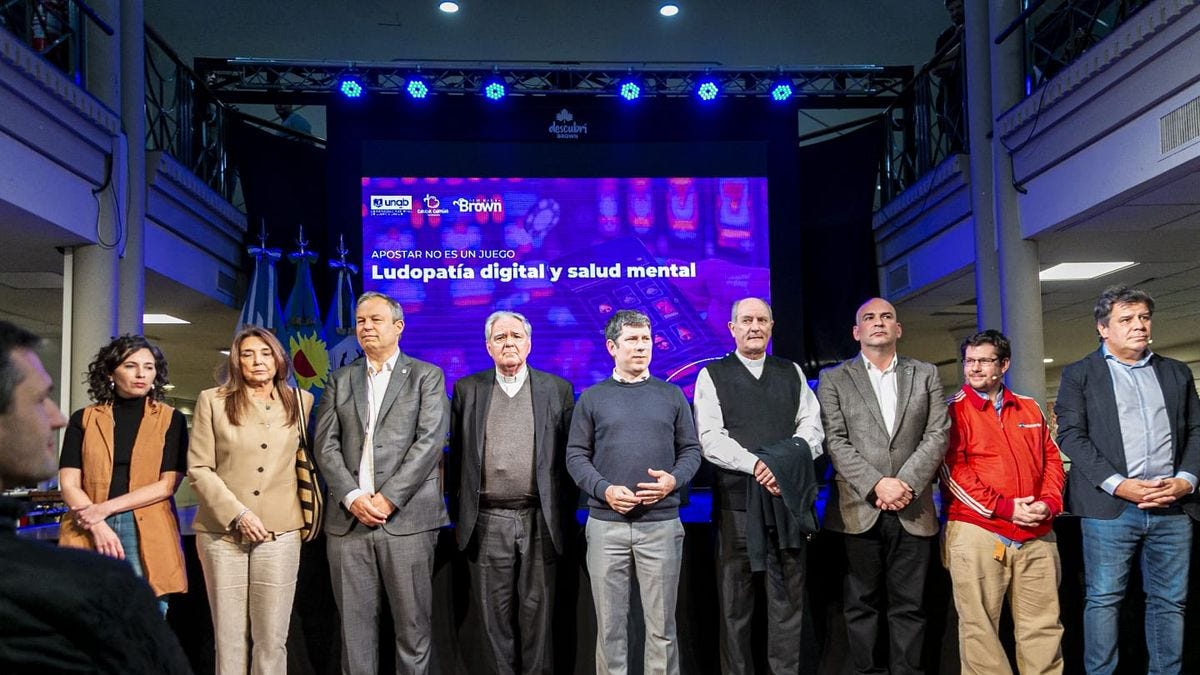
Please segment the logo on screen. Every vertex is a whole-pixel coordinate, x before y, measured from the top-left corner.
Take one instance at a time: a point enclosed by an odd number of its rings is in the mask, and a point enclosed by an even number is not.
[[[588,124],[576,121],[574,115],[564,107],[556,115],[554,121],[548,126],[548,132],[555,137],[561,139],[577,139],[588,134]]]
[[[458,198],[453,203],[458,209],[460,213],[499,213],[503,212],[503,202],[499,199],[486,199],[478,198],[474,199]]]
[[[370,198],[370,207],[371,215],[391,215],[408,213],[412,211],[413,207],[413,199],[412,195],[372,195]]]
[[[441,207],[440,199],[435,195],[427,193],[422,200],[424,207],[417,209],[417,213],[429,215],[443,215],[449,213],[449,209]]]

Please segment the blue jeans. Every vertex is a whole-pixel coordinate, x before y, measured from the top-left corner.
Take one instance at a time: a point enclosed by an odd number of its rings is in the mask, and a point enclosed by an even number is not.
[[[105,521],[118,537],[125,555],[125,559],[130,565],[137,577],[145,579],[145,575],[140,558],[140,550],[135,519],[131,511],[126,511],[109,516]],[[166,616],[168,605],[165,595],[158,600],[161,615]]]
[[[1088,674],[1108,674],[1116,672],[1118,651],[1118,618],[1135,555],[1139,555],[1146,601],[1145,616],[1145,635],[1149,659],[1147,674],[1179,673],[1182,665],[1185,602],[1188,590],[1188,579],[1192,534],[1191,520],[1187,515],[1154,513],[1129,504],[1118,518],[1110,520],[1081,518],[1086,593],[1084,612],[1084,665]]]

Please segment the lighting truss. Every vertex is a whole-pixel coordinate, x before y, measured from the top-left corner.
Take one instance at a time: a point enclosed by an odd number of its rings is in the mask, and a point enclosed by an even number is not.
[[[247,58],[203,58],[195,60],[197,74],[223,101],[248,103],[308,99],[332,94],[341,78],[353,73],[370,93],[404,93],[408,80],[418,72],[432,94],[479,95],[489,79],[498,77],[504,81],[509,96],[573,95],[619,97],[621,86],[633,73],[638,79],[642,97],[693,97],[697,84],[705,79],[714,79],[722,97],[771,98],[772,91],[781,81],[788,82],[801,105],[870,108],[888,104],[901,95],[904,84],[912,77],[913,67],[864,65],[725,69],[704,64],[689,67],[648,64],[556,64],[508,66],[486,63],[453,64],[444,62],[305,62]]]

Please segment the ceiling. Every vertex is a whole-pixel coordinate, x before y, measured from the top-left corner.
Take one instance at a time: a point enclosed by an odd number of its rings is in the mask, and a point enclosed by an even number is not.
[[[1164,176],[1106,202],[1054,230],[1036,236],[1042,269],[1061,262],[1088,260],[1133,260],[1138,265],[1092,280],[1042,283],[1043,326],[1046,357],[1055,359],[1047,368],[1047,385],[1050,396],[1056,390],[1061,369],[1098,346],[1092,308],[1100,292],[1108,286],[1121,283],[1142,288],[1155,297],[1154,350],[1191,363],[1194,370],[1200,370],[1200,338],[1195,330],[1200,310],[1200,172],[1200,160],[1178,175]],[[956,363],[958,341],[977,330],[973,268],[898,304],[905,327],[904,350],[912,356],[943,365],[943,378],[952,382],[962,381]]]
[[[921,65],[932,52],[935,38],[948,23],[942,0],[880,0],[870,3],[752,0],[736,3],[717,0],[682,2],[682,14],[670,21],[656,15],[654,2],[635,0],[602,3],[559,0],[467,1],[457,16],[438,13],[432,0],[291,3],[286,7],[261,0],[212,0],[197,12],[194,4],[168,0],[147,0],[145,18],[185,60],[198,56],[241,56],[312,60],[431,60],[528,62],[663,62],[738,66],[878,63]],[[1042,266],[1083,257],[1138,259],[1139,266],[1088,282],[1054,282],[1042,286],[1047,356],[1056,359],[1046,374],[1052,388],[1057,384],[1057,369],[1096,347],[1090,308],[1101,288],[1117,281],[1138,284],[1156,295],[1155,348],[1200,363],[1200,343],[1191,329],[1200,310],[1200,261],[1200,172],[1193,170],[1122,196],[1037,239]],[[48,336],[61,336],[61,255],[55,247],[75,243],[62,231],[0,202],[0,315]],[[237,311],[152,272],[146,272],[146,311],[170,313],[191,320],[188,326],[146,326],[146,333],[165,349],[176,394],[186,400],[210,385],[237,319]],[[957,340],[975,330],[974,280],[970,269],[899,304],[905,326],[904,351],[921,359],[949,364],[950,382],[957,381]],[[840,111],[822,111],[801,120],[802,131],[845,119]],[[319,110],[305,114],[317,126],[324,119]]]

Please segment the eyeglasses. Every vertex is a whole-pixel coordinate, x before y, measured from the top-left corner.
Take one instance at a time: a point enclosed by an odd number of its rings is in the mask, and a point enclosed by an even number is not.
[[[996,363],[1001,360],[996,357],[992,357],[988,358],[964,358],[963,362],[965,366],[979,365],[984,366],[991,365]]]

